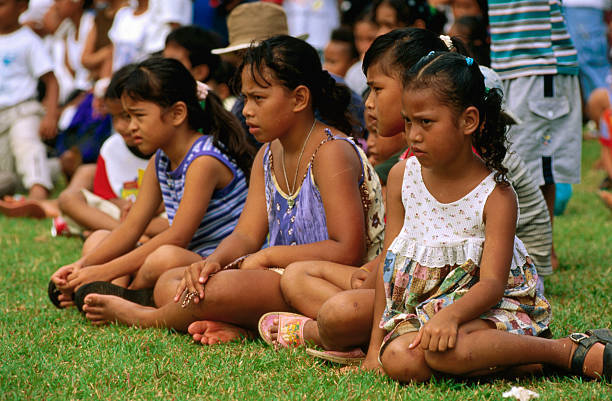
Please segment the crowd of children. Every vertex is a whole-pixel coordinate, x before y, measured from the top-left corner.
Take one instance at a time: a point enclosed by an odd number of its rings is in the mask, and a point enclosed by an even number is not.
[[[591,378],[609,378],[612,371],[612,330],[598,329],[554,339],[549,329],[551,314],[543,279],[558,265],[552,244],[552,215],[556,183],[576,183],[580,175],[580,124],[578,62],[557,0],[532,1],[532,7],[519,7],[511,1],[451,1],[447,16],[441,2],[377,0],[368,8],[353,10],[354,26],[334,29],[326,0],[311,14],[307,2],[255,2],[238,5],[228,17],[229,43],[215,32],[191,25],[191,4],[148,0],[103,2],[80,0],[57,0],[35,21],[35,2],[19,23],[28,0],[0,0],[0,171],[7,173],[5,188],[13,187],[16,172],[29,196],[0,200],[0,212],[13,216],[53,217],[55,233],[79,234],[85,238],[80,258],[52,273],[47,293],[57,308],[75,307],[94,325],[117,323],[140,327],[166,327],[190,334],[197,343],[209,345],[257,335],[274,347],[306,346],[310,356],[381,372],[400,382],[422,382],[438,373],[465,376],[542,372],[547,365]],[[589,116],[601,125],[604,166],[612,175],[610,98],[605,88],[586,96]],[[61,167],[71,180],[57,200],[46,200],[52,187],[51,168],[42,139],[56,137],[56,150],[64,143]],[[545,8],[550,28],[542,47],[526,46],[528,31],[514,29],[533,20],[534,7],[540,15]],[[112,122],[112,133],[96,134]]]

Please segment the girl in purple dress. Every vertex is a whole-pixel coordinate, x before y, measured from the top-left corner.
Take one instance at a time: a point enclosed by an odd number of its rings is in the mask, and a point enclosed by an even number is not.
[[[251,134],[264,145],[255,157],[246,204],[235,229],[206,260],[165,272],[157,282],[154,294],[156,307],[141,306],[113,296],[91,294],[85,298],[87,317],[97,323],[116,321],[143,327],[162,326],[190,332],[196,341],[208,344],[228,341],[256,328],[259,318],[268,311],[292,311],[281,294],[279,272],[292,262],[308,260],[324,260],[355,266],[375,257],[381,250],[384,213],[378,180],[365,155],[344,133],[351,133],[352,126],[347,113],[351,95],[346,87],[337,85],[333,78],[322,70],[317,51],[304,41],[287,36],[277,36],[249,49],[239,70],[245,105],[243,112]],[[159,256],[159,264],[177,263]]]

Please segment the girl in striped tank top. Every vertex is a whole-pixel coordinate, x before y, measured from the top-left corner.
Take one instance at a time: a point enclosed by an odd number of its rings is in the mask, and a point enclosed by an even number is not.
[[[80,310],[85,296],[90,293],[108,293],[126,296],[136,296],[140,303],[152,303],[152,291],[135,293],[130,291],[153,287],[158,277],[165,269],[195,262],[209,255],[225,237],[233,231],[245,203],[247,192],[247,179],[254,152],[236,118],[224,109],[219,98],[202,86],[198,87],[190,73],[180,62],[170,59],[152,58],[135,65],[122,84],[122,100],[124,108],[130,119],[129,130],[140,151],[146,154],[155,153],[147,166],[136,202],[121,225],[111,232],[95,232],[84,244],[83,257],[74,263],[61,268],[52,276],[52,281],[61,292],[62,306],[70,306],[73,292],[78,289],[74,299]],[[167,213],[170,227],[140,246],[136,246],[137,241],[162,205]],[[161,263],[170,259],[172,263]]]

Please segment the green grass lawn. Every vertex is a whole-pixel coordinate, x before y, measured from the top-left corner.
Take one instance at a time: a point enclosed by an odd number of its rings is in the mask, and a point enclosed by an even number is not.
[[[612,400],[612,387],[607,383],[585,381],[575,377],[538,377],[516,380],[499,379],[479,382],[442,379],[425,384],[404,386],[370,373],[343,373],[337,367],[309,358],[302,349],[274,351],[259,340],[212,347],[195,346],[188,336],[161,329],[140,330],[112,325],[101,328],[92,327],[75,309],[57,310],[47,299],[46,288],[50,276],[59,266],[77,260],[82,242],[75,238],[51,238],[49,220],[39,221],[0,218],[0,399],[183,399],[187,400],[208,399],[341,399],[502,400],[502,393],[514,385],[526,387],[540,393],[540,400]],[[596,190],[604,172],[591,169],[599,151],[596,142],[586,142],[584,146],[583,183],[574,187],[574,194],[564,215],[555,219],[554,238],[562,268],[546,280],[547,296],[553,307],[552,329],[556,336],[595,327],[611,327],[612,279],[612,214],[597,197]]]

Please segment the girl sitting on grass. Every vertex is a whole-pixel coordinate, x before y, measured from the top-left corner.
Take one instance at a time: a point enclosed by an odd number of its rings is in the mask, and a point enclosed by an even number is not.
[[[244,114],[251,133],[258,142],[265,143],[256,156],[251,173],[250,188],[245,207],[235,230],[203,261],[168,271],[161,276],[155,287],[155,303],[158,308],[143,307],[116,296],[92,294],[85,297],[85,316],[95,324],[117,321],[130,325],[170,327],[180,331],[189,330],[197,341],[207,344],[228,341],[256,328],[262,314],[275,310],[292,310],[282,296],[279,283],[283,269],[292,262],[304,260],[323,260],[355,266],[375,257],[381,250],[384,212],[380,198],[380,186],[365,154],[342,132],[350,132],[352,127],[347,112],[351,94],[346,87],[338,85],[330,75],[322,70],[317,51],[304,41],[287,36],[277,36],[264,41],[259,45],[248,50],[240,68],[241,90],[245,100]],[[163,265],[177,266],[177,261],[159,256],[158,262]],[[231,265],[232,270],[221,268],[246,255],[245,259]],[[317,110],[326,124],[314,118]],[[268,236],[268,245],[262,249]]]
[[[137,199],[124,221],[113,232],[97,231],[90,236],[83,247],[83,256],[77,261],[61,268],[51,276],[50,294],[60,307],[71,305],[73,293],[83,285],[96,282],[111,282],[132,289],[152,288],[157,278],[163,271],[147,268],[145,275],[141,268],[155,264],[154,250],[166,254],[178,263],[190,263],[209,255],[226,236],[234,229],[246,199],[247,187],[246,179],[254,153],[236,119],[224,109],[221,102],[214,93],[208,92],[202,108],[196,88],[196,82],[179,61],[168,59],[154,58],[139,63],[123,82],[122,103],[130,118],[129,128],[134,142],[142,153],[156,153],[147,166]],[[162,201],[171,226],[141,246],[136,246],[138,240],[157,213]],[[91,290],[103,291],[97,283]],[[146,296],[141,302],[150,303]]]
[[[556,340],[537,337],[549,326],[550,306],[537,288],[537,272],[521,241],[515,235],[517,212],[516,196],[506,177],[507,169],[501,164],[506,152],[506,126],[501,113],[501,95],[497,89],[486,91],[481,71],[473,59],[454,53],[431,53],[422,59],[405,75],[402,105],[406,136],[414,156],[396,165],[390,172],[387,197],[388,213],[385,246],[386,256],[377,278],[372,332],[368,352],[362,368],[380,371],[401,382],[420,382],[428,380],[437,372],[461,376],[487,375],[513,366],[542,363],[573,370],[588,377],[609,376],[612,365],[609,348],[604,356],[604,348],[612,339],[612,331],[600,330]]]

